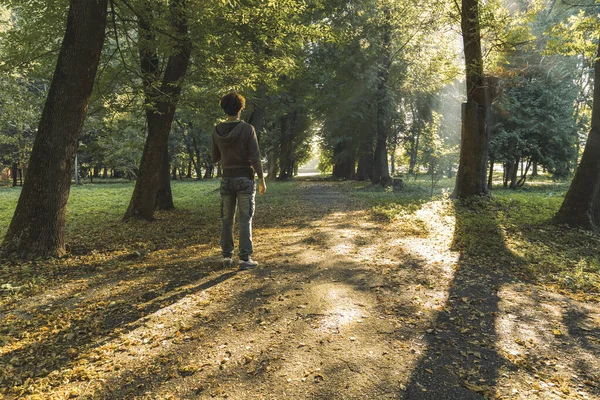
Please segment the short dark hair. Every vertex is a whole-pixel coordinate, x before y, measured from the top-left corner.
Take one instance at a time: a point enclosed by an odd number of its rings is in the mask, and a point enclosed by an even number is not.
[[[226,114],[233,116],[237,115],[240,110],[245,108],[245,98],[237,92],[233,91],[222,97],[220,101],[220,105]]]

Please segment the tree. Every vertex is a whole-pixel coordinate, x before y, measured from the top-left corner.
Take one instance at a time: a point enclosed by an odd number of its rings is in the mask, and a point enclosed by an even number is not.
[[[487,194],[486,176],[487,166],[488,144],[487,116],[489,107],[488,91],[484,81],[483,59],[481,44],[479,7],[478,0],[462,0],[461,25],[464,46],[466,77],[467,101],[463,104],[460,160],[453,197],[460,199],[475,196]]]
[[[73,163],[93,86],[105,36],[107,6],[108,0],[71,0],[68,14],[66,30],[48,95],[36,135],[29,164],[29,173],[18,202],[16,210],[3,243],[3,252],[23,257],[28,256],[60,256],[65,253],[64,234],[66,208],[74,166]]]
[[[130,203],[124,217],[125,220],[133,218],[139,219],[152,220],[160,182],[160,175],[166,155],[169,135],[182,87],[182,83],[188,67],[191,51],[191,42],[188,35],[188,30],[185,0],[172,0],[170,4],[171,14],[171,22],[176,38],[174,42],[174,52],[169,57],[159,89],[161,95],[152,106],[147,108],[148,134],[140,166],[140,171]],[[151,65],[147,71],[152,74]],[[141,60],[144,62],[144,55]]]
[[[600,83],[600,40],[594,67],[594,87],[591,128],[582,158],[566,196],[555,218],[557,222],[564,223],[577,227],[593,230],[600,230]]]
[[[567,172],[567,166],[575,157],[576,127],[573,107],[579,90],[574,83],[573,71],[558,71],[558,67],[549,69],[541,62],[532,67],[526,68],[510,77],[503,80],[501,94],[493,107],[494,124],[491,128],[490,157],[495,160],[503,162],[507,167],[511,188],[524,185],[526,178],[526,174],[534,163],[546,168],[557,178],[562,178]],[[527,165],[521,178],[517,180],[516,167],[521,161]]]

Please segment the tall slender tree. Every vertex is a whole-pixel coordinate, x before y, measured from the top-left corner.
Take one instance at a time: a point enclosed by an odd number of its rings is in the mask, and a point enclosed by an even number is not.
[[[152,23],[156,17],[152,1],[145,1],[142,10],[138,15],[138,20],[140,67],[143,83],[145,113],[146,115],[146,126],[148,131],[152,130],[151,125],[156,123],[156,119],[153,118],[157,101],[159,101],[161,93],[159,89],[160,75],[160,60],[156,50],[157,45],[155,31]],[[169,210],[174,208],[170,183],[169,153],[167,145],[164,150],[163,158],[159,175],[159,186],[156,201],[157,208],[163,210]]]
[[[65,33],[51,85],[39,125],[30,160],[28,174],[12,220],[2,246],[4,252],[22,257],[51,256],[62,256],[65,252],[64,233],[66,210],[74,168],[74,160],[89,101],[92,91],[105,37],[107,6],[108,0],[71,0]]]
[[[461,21],[461,26],[464,48],[466,76],[467,101],[463,104],[460,159],[455,188],[453,196],[458,199],[487,194],[486,178],[488,145],[489,140],[487,123],[489,106],[488,90],[485,84],[481,43],[479,7],[478,0],[462,0]]]
[[[578,227],[595,230],[600,229],[600,42],[599,40],[597,57],[594,66],[594,84],[591,129],[588,138],[581,160],[569,189],[561,207],[556,216],[556,221]]]
[[[160,184],[160,175],[168,143],[168,139],[182,87],[182,83],[188,68],[192,45],[188,35],[188,25],[185,0],[172,0],[170,4],[171,14],[171,22],[175,38],[173,54],[169,56],[159,90],[160,96],[147,110],[148,134],[140,166],[140,171],[130,203],[124,217],[125,221],[132,218],[152,220]]]
[[[392,60],[391,49],[391,32],[392,28],[391,13],[390,8],[385,8],[384,11],[381,56],[381,62],[377,76],[377,100],[376,123],[376,141],[374,157],[374,165],[372,179],[372,183],[382,183],[386,184],[390,179],[387,156],[387,129],[386,122],[387,94],[387,87]]]

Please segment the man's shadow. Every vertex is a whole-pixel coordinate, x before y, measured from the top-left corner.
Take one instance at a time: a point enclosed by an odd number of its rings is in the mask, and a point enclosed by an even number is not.
[[[406,392],[401,397],[408,399],[478,399],[492,397],[501,370],[512,367],[497,353],[495,323],[500,299],[497,292],[508,279],[502,270],[507,266],[520,261],[507,247],[497,219],[498,211],[493,201],[479,200],[470,204],[454,204],[456,223],[452,248],[460,252],[458,266],[449,287],[447,304],[437,316],[432,330],[426,335],[427,349],[414,369],[408,383]]]

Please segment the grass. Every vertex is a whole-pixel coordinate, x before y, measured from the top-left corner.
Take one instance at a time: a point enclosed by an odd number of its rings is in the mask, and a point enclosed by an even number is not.
[[[596,296],[600,293],[600,234],[553,224],[552,219],[560,207],[568,187],[568,182],[555,182],[543,176],[527,183],[524,188],[513,190],[502,188],[501,176],[496,176],[490,199],[483,198],[468,202],[449,203],[447,212],[455,216],[457,223],[454,239],[454,248],[471,262],[489,268],[502,268],[524,280],[551,286],[561,291]],[[393,192],[370,184],[354,185],[352,195],[370,207],[374,220],[384,222],[400,221],[415,224],[413,231],[417,233],[419,221],[411,216],[425,204],[433,200],[447,199],[453,188],[454,180],[444,179],[438,183],[432,199],[427,175],[405,180],[406,185],[403,190]]]
[[[600,293],[600,263],[598,253],[600,238],[598,234],[552,224],[552,218],[560,206],[568,185],[539,178],[520,190],[508,190],[497,187],[493,190],[491,199],[480,199],[469,203],[447,202],[446,212],[457,218],[454,247],[473,262],[492,268],[503,267],[522,278],[573,293]],[[199,243],[216,243],[218,232],[219,184],[217,180],[173,182],[172,188],[177,210],[169,213],[158,212],[156,223],[132,222],[127,224],[120,222],[133,190],[133,183],[89,184],[73,187],[68,205],[67,236],[68,249],[73,257],[86,256],[104,254],[112,260],[132,254],[193,246]],[[418,221],[410,217],[428,202],[447,198],[453,187],[453,180],[445,179],[438,183],[432,199],[428,178],[424,176],[406,180],[406,185],[402,190],[392,191],[363,182],[329,182],[336,190],[348,192],[356,207],[370,210],[375,220],[385,223],[401,219],[403,224],[415,223],[414,232],[419,231]],[[297,223],[311,213],[303,202],[301,186],[297,181],[268,183],[269,196],[257,196],[257,208],[262,212],[265,225],[274,226]],[[20,192],[20,188],[0,188],[0,237],[5,235]],[[63,268],[68,261],[56,262]]]

